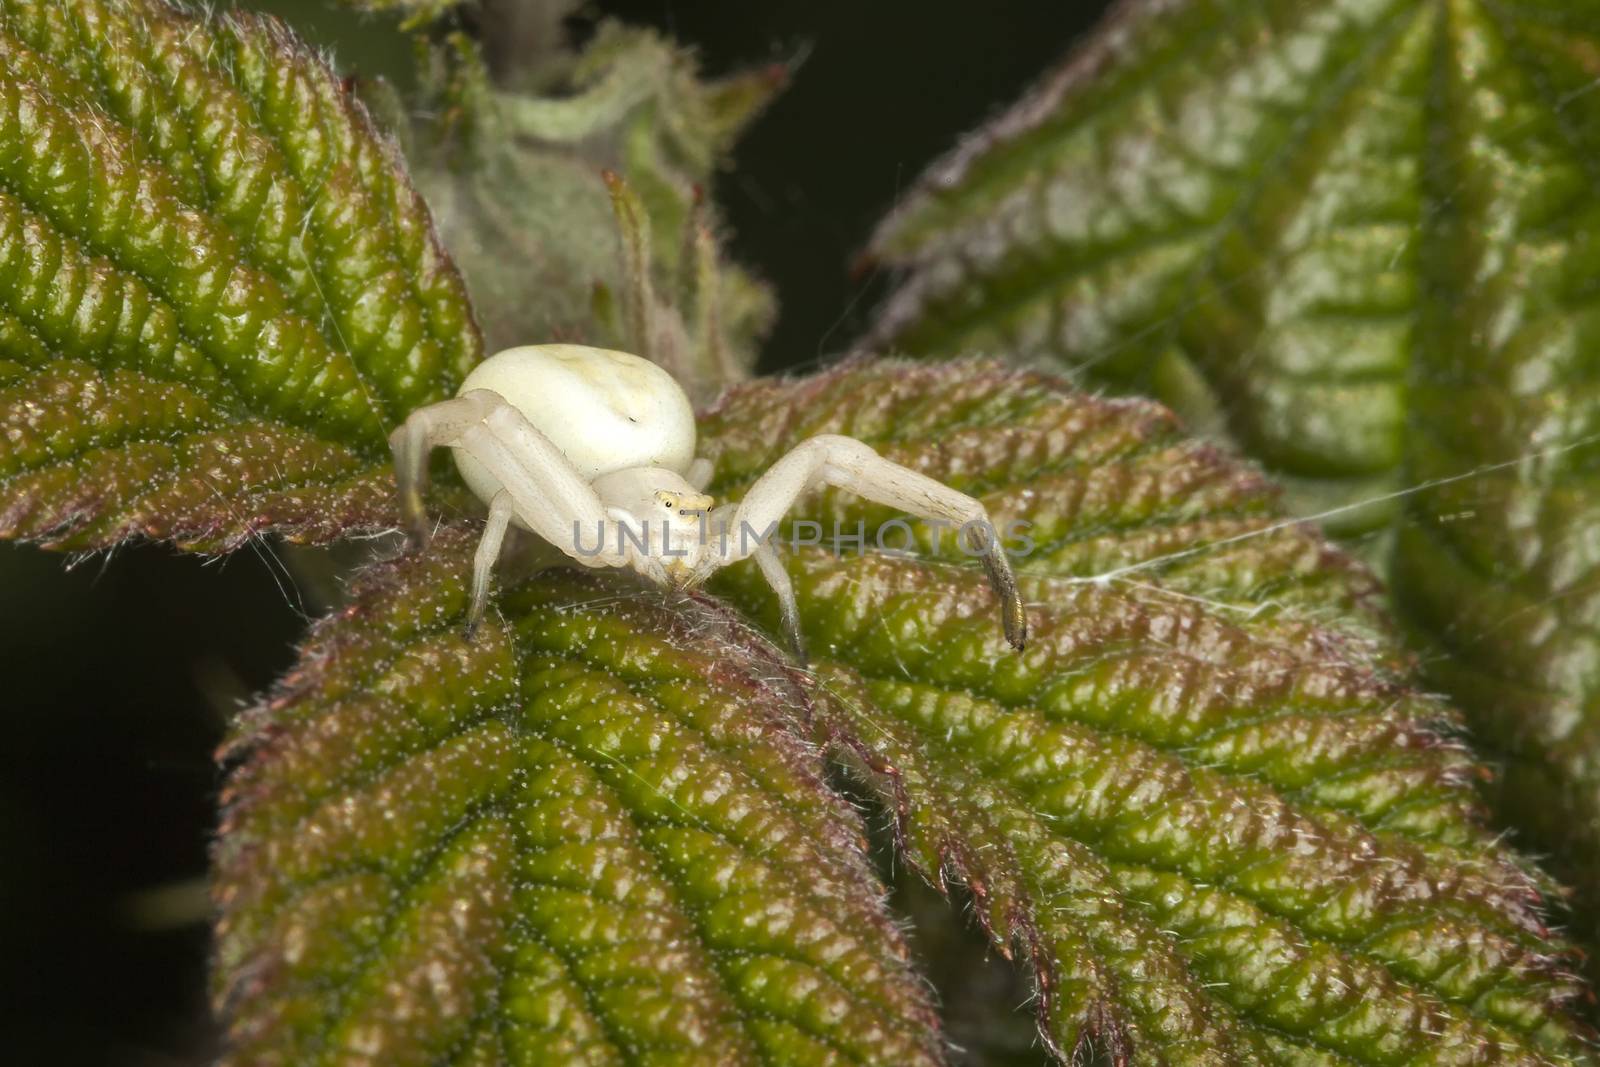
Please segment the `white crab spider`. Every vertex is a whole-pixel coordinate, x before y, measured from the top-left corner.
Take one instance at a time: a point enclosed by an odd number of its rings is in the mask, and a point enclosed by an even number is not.
[[[979,531],[979,550],[1000,603],[1005,637],[1019,650],[1026,640],[1026,619],[1014,576],[980,502],[880,456],[865,444],[844,435],[819,435],[804,441],[767,469],[738,504],[712,509],[713,499],[701,492],[712,476],[711,463],[695,457],[696,431],[693,410],[680,385],[659,366],[632,354],[574,345],[550,344],[507,349],[482,362],[466,377],[456,398],[417,409],[391,436],[402,510],[416,544],[426,543],[427,527],[423,504],[428,455],[434,447],[451,446],[464,481],[489,507],[489,517],[475,557],[469,629],[481,619],[487,603],[489,580],[510,523],[529,530],[587,567],[628,567],[659,585],[692,588],[723,566],[752,556],[779,599],[784,629],[799,659],[805,660],[797,607],[789,577],[769,541],[739,533],[770,530],[808,490],[831,484],[925,519],[939,520]]]

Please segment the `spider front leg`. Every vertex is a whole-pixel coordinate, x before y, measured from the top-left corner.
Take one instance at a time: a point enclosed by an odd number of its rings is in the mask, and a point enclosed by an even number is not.
[[[761,544],[752,554],[758,567],[776,595],[779,603],[781,624],[796,662],[803,667],[808,664],[808,654],[805,639],[801,626],[798,605],[791,580],[775,549],[769,544]]]
[[[978,547],[990,582],[1001,604],[1003,630],[1009,643],[1019,650],[1025,646],[1027,634],[1026,616],[1016,580],[984,507],[976,500],[941,483],[880,456],[868,446],[850,437],[822,434],[799,444],[757,480],[738,507],[733,524],[734,531],[765,531],[778,523],[805,491],[825,485],[833,485],[922,518],[956,524],[982,540]],[[735,546],[736,559],[752,553]]]
[[[742,537],[737,526],[738,506],[726,503],[702,517],[705,554],[701,558],[695,581],[701,581],[725,565],[752,557],[778,600],[781,626],[795,661],[804,668],[808,663],[808,654],[800,619],[798,604],[791,580],[778,553],[770,543],[755,537]]]

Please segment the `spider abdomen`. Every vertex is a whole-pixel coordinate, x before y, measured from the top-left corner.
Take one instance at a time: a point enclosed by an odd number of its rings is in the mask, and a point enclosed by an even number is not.
[[[694,413],[686,394],[670,374],[655,364],[632,354],[578,345],[552,344],[509,348],[483,361],[465,378],[458,395],[486,389],[503,397],[569,459],[575,469],[588,481],[609,472],[639,467],[661,467],[684,474],[694,458],[696,439]],[[453,448],[457,466],[470,488],[487,503],[500,488],[500,482],[464,449]]]

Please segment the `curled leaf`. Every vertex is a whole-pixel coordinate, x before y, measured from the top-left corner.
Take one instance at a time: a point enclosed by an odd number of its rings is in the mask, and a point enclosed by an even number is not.
[[[1594,359],[1593,282],[1600,229],[1594,162],[1600,134],[1593,2],[1194,3],[1130,3],[1018,104],[935,166],[877,234],[874,251],[906,272],[877,325],[875,344],[929,355],[994,350],[1074,368],[1094,383],[1160,396],[1200,424],[1226,433],[1289,485],[1294,510],[1323,517],[1336,532],[1378,531],[1397,606],[1439,649],[1432,675],[1463,707],[1479,740],[1507,765],[1497,793],[1499,813],[1581,890],[1576,918],[1600,939],[1600,718],[1600,556],[1592,536],[1600,506],[1600,379]]]
[[[479,353],[479,340],[460,280],[439,247],[396,153],[325,64],[274,21],[245,14],[203,20],[157,0],[19,0],[0,9],[0,438],[0,534],[75,548],[101,547],[136,534],[205,549],[227,548],[263,530],[317,541],[392,523],[385,434],[414,407],[449,393]]]
[[[698,78],[692,56],[650,32],[606,23],[577,57],[549,57],[512,84],[493,84],[475,53],[440,62],[441,102],[429,112],[462,117],[451,150],[465,143],[469,152],[415,150],[420,179],[450,251],[463,265],[491,350],[540,339],[581,342],[641,352],[672,368],[692,393],[710,398],[727,382],[745,377],[754,363],[756,342],[773,317],[771,295],[745,273],[723,262],[716,238],[716,218],[702,192],[737,132],[782,84],[782,70],[762,70],[709,83]],[[616,186],[605,173],[618,173],[630,190],[627,203],[613,203]],[[416,134],[424,145],[438,136],[437,127]]]

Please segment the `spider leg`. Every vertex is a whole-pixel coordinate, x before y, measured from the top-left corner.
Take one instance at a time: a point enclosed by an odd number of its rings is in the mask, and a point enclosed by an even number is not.
[[[801,626],[798,605],[790,578],[779,556],[770,543],[762,543],[752,554],[758,567],[776,594],[779,604],[782,627],[796,661],[803,667],[809,663],[805,639]]]
[[[515,502],[508,492],[502,491],[495,495],[490,505],[489,514],[482,537],[476,549],[467,626],[467,634],[470,639],[481,621],[487,606],[490,578],[501,553],[505,537],[515,509]]]
[[[388,438],[395,460],[397,485],[403,520],[408,532],[408,543],[413,551],[427,546],[429,531],[423,496],[427,485],[429,454],[434,448],[455,443],[466,430],[483,419],[498,404],[504,405],[503,399],[491,392],[475,390],[467,395],[426,406],[415,411]]]
[[[511,499],[513,516],[521,524],[581,564],[598,567],[623,566],[627,561],[614,545],[608,548],[601,533],[615,525],[591,484],[574,468],[570,460],[515,408],[502,402],[477,424],[462,433],[457,444],[502,486],[501,491]],[[590,552],[581,540],[592,530],[598,541],[594,550]]]
[[[1027,632],[1026,615],[1014,575],[983,505],[978,501],[935,480],[886,459],[856,439],[837,435],[819,435],[801,443],[770,467],[749,490],[738,507],[734,524],[738,532],[748,528],[760,533],[776,525],[804,492],[827,484],[850,490],[868,499],[923,518],[954,523],[980,542],[977,546],[990,583],[1000,601],[1004,633],[1009,643],[1019,650],[1025,646]],[[720,563],[731,562],[754,553],[740,536]]]
[[[697,491],[703,492],[710,483],[715,471],[714,464],[709,460],[703,457],[696,457],[691,463],[685,476],[685,480]]]
[[[422,495],[426,482],[428,452],[441,445],[457,446],[479,464],[501,487],[491,500],[488,521],[475,556],[468,627],[469,636],[485,613],[490,578],[510,524],[514,519],[571,558],[590,566],[621,566],[627,562],[619,552],[604,545],[603,531],[612,525],[596,492],[565,456],[514,407],[493,391],[475,390],[457,398],[417,410],[391,436],[403,512],[415,544],[426,544],[427,527]],[[584,550],[579,531],[592,529],[599,540],[593,553]]]

